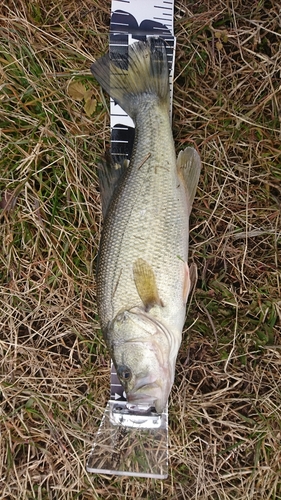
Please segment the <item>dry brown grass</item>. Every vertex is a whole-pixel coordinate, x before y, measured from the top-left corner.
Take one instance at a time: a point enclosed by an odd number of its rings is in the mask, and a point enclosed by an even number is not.
[[[95,167],[109,140],[107,104],[89,72],[90,62],[106,51],[110,5],[108,0],[45,1],[7,0],[0,6],[0,117],[1,137],[0,178],[1,221],[0,234],[0,384],[0,498],[7,500],[71,500],[102,499],[281,500],[281,328],[280,260],[281,138],[280,119],[281,15],[279,1],[222,1],[176,2],[177,59],[174,92],[174,131],[177,149],[194,143],[202,155],[203,169],[192,218],[190,259],[198,265],[199,282],[188,309],[186,329],[177,364],[176,380],[170,402],[170,475],[166,481],[99,476],[86,473],[85,464],[108,397],[109,379],[109,358],[100,333],[96,315],[94,271],[101,225],[101,214]],[[93,93],[98,105],[92,116],[87,116],[82,101],[76,101],[68,94],[68,85],[77,80]]]

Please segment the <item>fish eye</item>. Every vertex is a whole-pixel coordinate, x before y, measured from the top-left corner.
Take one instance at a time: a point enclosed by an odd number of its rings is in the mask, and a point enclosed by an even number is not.
[[[131,369],[124,365],[118,367],[117,372],[118,377],[124,381],[127,382],[132,378],[132,374]]]

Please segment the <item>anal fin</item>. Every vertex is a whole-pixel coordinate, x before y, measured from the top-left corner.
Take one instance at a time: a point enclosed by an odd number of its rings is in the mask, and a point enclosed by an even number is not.
[[[190,291],[194,289],[195,289],[198,280],[198,276],[197,265],[194,263],[192,263],[189,268],[190,278]]]
[[[181,178],[184,184],[186,191],[189,209],[189,213],[191,212],[192,206],[196,192],[198,182],[200,174],[201,168],[201,162],[200,157],[196,150],[192,147],[188,147],[180,152],[177,159],[177,169],[179,177]]]

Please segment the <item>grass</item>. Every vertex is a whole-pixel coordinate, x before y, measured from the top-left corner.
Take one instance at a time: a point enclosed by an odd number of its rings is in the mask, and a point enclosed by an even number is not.
[[[91,76],[90,63],[107,50],[110,3],[99,0],[30,2],[9,0],[0,6],[0,126],[1,130],[0,177],[0,385],[0,498],[4,500],[76,500],[122,498],[218,500],[281,500],[281,383],[280,202],[281,184],[280,69],[281,64],[279,6],[277,1],[212,2],[202,0],[188,6],[182,1],[176,1],[175,26],[177,37],[173,127],[177,151],[189,144],[197,147],[204,162],[191,220],[190,260],[198,265],[197,287],[189,304],[184,338],[178,357],[175,382],[170,400],[170,474],[166,481],[89,475],[86,471],[85,464],[109,395],[109,357],[99,329],[95,300],[95,266],[101,226],[101,212],[95,167],[109,144],[107,101]]]

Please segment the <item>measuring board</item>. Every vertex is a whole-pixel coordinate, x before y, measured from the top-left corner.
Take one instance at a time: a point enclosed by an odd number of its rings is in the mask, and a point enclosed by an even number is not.
[[[115,366],[111,363],[111,378],[110,399],[107,404],[87,465],[87,472],[165,479],[168,475],[168,408],[160,415],[150,408],[138,406],[136,412],[132,406],[127,404],[126,395],[116,373]],[[109,48],[111,53],[127,54],[129,44],[141,40],[145,41],[149,37],[160,37],[165,40],[169,67],[170,91],[170,115],[172,119],[172,100],[175,46],[176,41],[173,30],[174,0],[159,0],[155,2],[151,0],[112,0],[109,40]],[[114,100],[110,99],[111,154],[114,162],[121,163],[131,157],[134,139],[134,122]]]
[[[167,56],[170,72],[170,95],[171,97],[170,116],[172,116],[172,85],[174,69],[175,43],[173,28],[174,1],[165,0],[159,1],[153,6],[153,0],[112,0],[112,13],[111,17],[109,42],[110,48],[110,52],[127,53],[129,45],[139,40],[144,40],[149,36],[159,36],[166,41],[167,47]],[[115,161],[119,163],[120,156],[123,161],[124,157],[131,158],[134,136],[134,124],[131,118],[126,114],[122,108],[111,99],[110,104],[111,146],[111,153]]]

